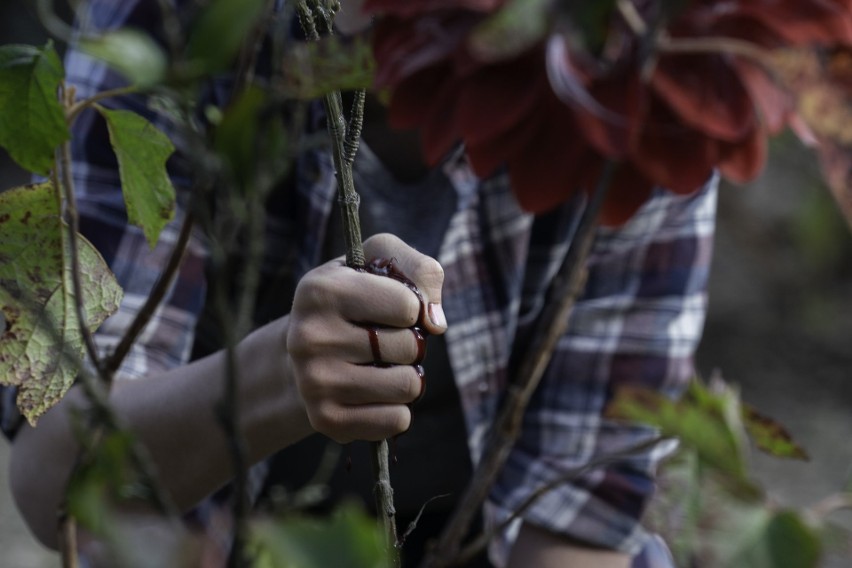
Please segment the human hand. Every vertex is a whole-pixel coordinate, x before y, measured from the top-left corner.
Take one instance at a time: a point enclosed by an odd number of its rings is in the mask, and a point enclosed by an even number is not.
[[[428,334],[442,334],[447,328],[440,302],[444,272],[437,261],[416,251],[394,236],[382,233],[364,242],[365,256],[378,271],[390,272],[389,277],[346,267],[342,259],[335,259],[309,272],[299,283],[296,290],[286,338],[288,355],[296,384],[312,427],[342,444],[356,439],[380,440],[406,431],[411,424],[411,412],[408,406],[423,393],[422,372],[415,367],[423,356],[422,342],[413,326],[420,326]],[[418,294],[392,274],[402,275],[415,286]]]

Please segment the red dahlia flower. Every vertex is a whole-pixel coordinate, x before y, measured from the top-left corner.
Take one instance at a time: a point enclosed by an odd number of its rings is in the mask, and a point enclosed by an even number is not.
[[[765,160],[767,135],[780,131],[793,115],[792,101],[766,65],[768,50],[808,44],[852,44],[852,3],[848,0],[694,0],[673,15],[662,10],[671,3],[651,0],[634,0],[619,8],[610,0],[611,12],[599,30],[602,40],[592,49],[582,41],[588,30],[577,31],[577,14],[593,4],[553,0],[547,7],[550,31],[519,53],[491,58],[471,41],[482,25],[504,8],[504,0],[366,0],[365,10],[378,15],[374,35],[378,87],[390,89],[390,122],[395,127],[420,129],[426,160],[434,165],[461,140],[476,174],[486,177],[505,164],[519,203],[529,211],[542,212],[568,199],[578,190],[593,187],[607,159],[621,162],[601,218],[605,224],[621,224],[642,204],[657,184],[683,194],[697,189],[717,167],[726,178],[742,183],[758,175]]]

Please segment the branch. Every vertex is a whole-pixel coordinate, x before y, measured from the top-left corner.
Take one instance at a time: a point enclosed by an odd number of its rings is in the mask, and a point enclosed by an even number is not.
[[[87,353],[98,376],[93,378],[82,366],[79,374],[81,388],[92,407],[95,425],[94,432],[95,437],[104,429],[115,431],[120,429],[120,420],[109,405],[108,394],[113,374],[108,372],[98,356],[97,349],[93,336],[86,323],[83,291],[80,270],[78,234],[79,222],[71,164],[70,142],[66,142],[60,148],[52,174],[57,194],[64,198],[64,207],[67,230],[66,235],[71,268],[75,308]],[[177,509],[157,481],[154,465],[146,451],[138,442],[131,445],[131,457],[135,469],[139,474],[142,482],[151,492],[151,498],[154,504],[159,510],[173,519],[177,517]],[[66,106],[73,100],[74,91],[63,87],[61,95]]]
[[[134,86],[128,86],[102,91],[97,93],[91,97],[71,104],[66,113],[66,119],[69,125],[72,125],[81,112],[103,100],[138,92],[138,88]]]
[[[768,51],[750,42],[734,38],[722,37],[672,38],[665,34],[661,34],[656,40],[656,48],[659,53],[670,54],[727,54],[741,56],[752,60],[765,66],[769,66],[770,56]]]
[[[332,139],[333,158],[338,182],[338,201],[340,205],[346,251],[346,265],[360,270],[366,263],[363,249],[358,211],[361,198],[355,190],[352,169],[363,119],[364,94],[356,92],[351,123],[348,129],[348,135],[339,91],[334,91],[325,95],[323,100],[329,132]],[[388,440],[371,443],[371,459],[375,479],[374,491],[377,513],[385,538],[391,566],[400,567],[401,561],[398,550],[398,540],[392,486],[390,482]],[[315,18],[315,10],[319,17],[326,33],[332,33],[332,15],[321,6],[321,2],[312,1],[310,8],[304,0],[297,5],[298,17],[309,40],[316,41],[320,39]]]
[[[852,493],[836,493],[825,498],[806,509],[808,516],[821,521],[833,513],[843,509],[852,509]]]
[[[659,436],[612,454],[604,455],[581,466],[568,470],[556,478],[542,485],[528,496],[515,511],[500,523],[486,532],[482,533],[470,543],[462,549],[452,561],[454,565],[463,566],[469,562],[485,548],[493,537],[508,528],[511,523],[520,516],[540,498],[564,483],[570,482],[589,471],[621,460],[652,448],[668,438]]]
[[[184,217],[178,238],[172,250],[166,266],[151,291],[145,303],[136,316],[112,354],[105,363],[105,371],[111,375],[117,371],[138,337],[150,320],[160,305],[166,293],[172,284],[181,264],[189,242],[193,225],[193,216],[188,210]]]
[[[111,376],[105,372],[97,351],[93,336],[87,325],[80,268],[78,235],[79,227],[79,221],[71,169],[71,157],[70,142],[65,142],[60,149],[59,167],[61,178],[61,185],[55,183],[58,182],[56,168],[54,168],[54,181],[56,190],[62,192],[64,198],[65,208],[66,236],[71,267],[72,287],[74,295],[74,305],[79,327],[87,353],[101,380],[108,386],[111,381]]]
[[[74,31],[72,26],[68,24],[57,15],[53,8],[53,0],[37,0],[36,5],[37,13],[40,21],[50,34],[66,43],[71,43]]]
[[[446,525],[436,545],[427,556],[422,566],[429,568],[445,565],[459,554],[462,540],[467,536],[470,526],[506,461],[519,434],[525,409],[540,381],[549,362],[556,344],[567,328],[569,316],[578,297],[584,287],[586,275],[586,261],[594,239],[598,216],[610,184],[615,165],[608,162],[583,214],[569,250],[550,287],[548,304],[543,308],[532,332],[532,339],[517,372],[510,374],[517,378],[509,387],[485,448],[465,493],[456,507],[454,515]]]

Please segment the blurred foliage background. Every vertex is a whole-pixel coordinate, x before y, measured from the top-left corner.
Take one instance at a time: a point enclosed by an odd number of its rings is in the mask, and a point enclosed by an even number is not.
[[[806,505],[852,484],[852,297],[852,233],[823,186],[815,158],[791,135],[773,141],[768,167],[759,180],[747,187],[723,186],[720,197],[716,253],[711,281],[710,306],[704,340],[698,355],[698,368],[705,377],[717,371],[728,381],[740,386],[744,400],[784,424],[811,455],[810,462],[789,462],[755,454],[755,469],[766,487],[781,504]],[[58,557],[37,545],[24,527],[9,496],[7,474],[8,444],[0,441],[0,543],[4,544],[0,567],[37,568],[58,565]],[[44,43],[46,36],[35,15],[32,1],[24,0],[1,0],[0,5],[0,43]],[[26,178],[0,150],[0,190],[25,182]],[[827,559],[825,566],[849,566],[852,552]],[[845,522],[852,526],[852,515],[846,515]]]

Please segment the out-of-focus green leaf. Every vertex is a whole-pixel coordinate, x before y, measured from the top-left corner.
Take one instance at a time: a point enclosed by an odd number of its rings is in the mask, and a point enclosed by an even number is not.
[[[168,65],[166,53],[160,45],[149,35],[141,31],[130,28],[126,28],[108,32],[98,37],[90,37],[81,39],[79,45],[81,49],[90,55],[104,61],[123,75],[133,84],[142,87],[146,87],[160,83],[165,77]]]
[[[724,540],[720,539],[716,542],[724,551],[720,557],[719,565],[731,568],[745,566],[752,568],[817,568],[822,549],[818,534],[802,520],[796,512],[787,510],[776,512],[754,508],[747,511],[748,517],[744,517],[730,528],[737,529],[727,531],[730,539]]]
[[[689,566],[692,555],[698,547],[702,534],[698,525],[702,508],[702,490],[701,469],[697,455],[694,450],[688,448],[679,450],[671,459],[666,461],[656,477],[657,490],[643,518],[643,525],[663,538],[668,545],[677,566]]]
[[[39,416],[61,399],[73,382],[78,370],[72,357],[83,356],[84,347],[77,316],[64,225],[61,220],[58,202],[52,184],[43,184],[12,189],[0,194],[0,309],[3,315],[4,328],[0,330],[0,383],[19,387],[17,402],[19,409],[34,425]],[[84,295],[83,302],[87,326],[93,330],[118,308],[122,292],[102,257],[88,241],[80,237],[79,256]]]
[[[758,448],[776,457],[806,460],[810,459],[806,451],[795,442],[785,427],[776,421],[758,412],[747,404],[742,406],[744,423],[748,433]]]
[[[201,14],[190,33],[187,49],[187,59],[202,72],[216,72],[227,68],[232,62],[261,15],[266,4],[266,0],[213,0]]]
[[[256,87],[251,87],[242,93],[236,101],[223,112],[215,132],[214,139],[214,144],[217,151],[224,159],[238,184],[243,187],[250,183],[254,175],[257,155],[257,146],[259,142],[257,135],[264,108],[268,101],[266,92]]]
[[[58,99],[58,90],[64,77],[64,71],[61,61],[50,42],[43,48],[26,45],[10,45],[0,46],[0,144],[20,166],[32,172],[45,175],[52,169],[55,149],[70,137],[62,106]]]
[[[175,149],[169,139],[144,118],[134,112],[123,110],[111,110],[97,106],[107,123],[111,144],[117,156],[122,187],[129,221],[133,224],[141,227],[150,246],[154,247],[164,226],[173,219],[175,210],[175,191],[166,169],[166,162]]]
[[[299,516],[286,517],[279,520],[266,519],[254,522],[252,526],[251,544],[260,568],[327,568],[333,566],[345,566],[349,568],[385,568],[388,564],[387,552],[383,548],[383,536],[374,520],[355,505],[345,504],[331,518],[323,520]]]
[[[612,20],[615,9],[616,0],[598,0],[594,2],[578,2],[560,3],[559,8],[567,17],[570,24],[570,43],[580,49],[596,56],[600,54],[609,39]]]
[[[470,45],[473,52],[477,57],[485,61],[494,61],[513,57],[530,48],[544,38],[553,22],[552,0],[509,0],[502,9],[484,21],[473,33],[470,39]],[[581,5],[596,6],[603,2],[585,2]]]
[[[270,187],[289,169],[287,127],[280,112],[270,102],[270,93],[257,87],[250,87],[240,94],[218,117],[218,125],[214,132],[214,147],[222,158],[234,182],[244,195],[248,195],[257,190]]]
[[[80,525],[97,536],[108,537],[113,526],[112,517],[112,510],[122,495],[122,487],[131,482],[134,476],[130,463],[132,439],[127,432],[112,432],[105,435],[99,444],[89,448],[86,462],[76,469],[67,489],[67,510],[77,521]]]
[[[282,87],[286,96],[307,100],[315,99],[333,91],[349,91],[372,88],[375,71],[375,63],[371,46],[368,41],[362,38],[348,39],[344,42],[336,36],[328,36],[314,42],[292,44],[285,55],[283,65],[284,80]]]
[[[642,389],[625,388],[618,391],[608,410],[608,416],[642,422],[658,427],[664,435],[677,437],[686,445],[695,448],[701,460],[741,480],[746,480],[745,449],[745,436],[739,396],[733,389],[718,385],[714,393],[696,379],[690,385],[686,394],[681,400],[673,401],[658,393]]]

